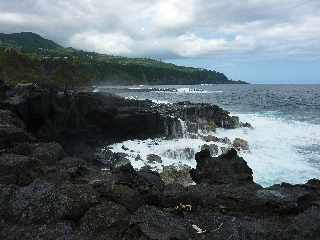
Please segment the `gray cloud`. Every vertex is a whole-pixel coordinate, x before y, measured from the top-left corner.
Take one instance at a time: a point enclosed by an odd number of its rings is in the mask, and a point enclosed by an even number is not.
[[[148,56],[166,58],[194,58],[218,56],[247,56],[248,54],[259,57],[289,57],[310,58],[320,54],[320,2],[316,0],[222,0],[218,1],[208,0],[96,0],[0,0],[0,31],[8,32],[31,31],[39,33],[64,45],[111,54],[133,56]]]

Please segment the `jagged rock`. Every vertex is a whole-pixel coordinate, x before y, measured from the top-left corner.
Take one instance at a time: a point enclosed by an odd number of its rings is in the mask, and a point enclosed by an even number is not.
[[[131,218],[130,223],[138,226],[140,230],[147,238],[151,239],[168,240],[172,239],[183,240],[191,238],[188,230],[187,222],[180,218],[169,213],[162,211],[162,210],[152,206],[144,206],[137,210],[137,211]]]
[[[240,126],[239,118],[235,116],[229,116],[229,112],[225,111],[221,108],[215,105],[199,103],[184,102],[180,102],[176,104],[171,106],[162,106],[165,110],[167,112],[174,115],[187,122],[196,123],[202,125],[204,124],[209,127],[214,124],[214,127],[231,128],[236,128]]]
[[[320,207],[320,181],[310,181],[304,185],[293,185],[285,183],[278,185],[271,186],[271,187],[259,190],[256,195],[259,200],[264,202],[272,208],[273,206],[273,211],[277,212],[290,214],[294,213],[298,213],[310,208],[315,207]]]
[[[7,110],[0,110],[0,149],[3,148],[7,148],[12,147],[15,143],[24,142],[29,142],[34,141],[34,139],[30,134],[25,131],[25,126],[23,122],[14,114],[11,112]]]
[[[252,125],[250,123],[246,122],[245,123],[241,122],[240,123],[240,127],[245,128],[254,129]]]
[[[10,95],[3,103],[3,107],[11,110],[19,114],[27,125],[27,128],[44,139],[63,139],[64,143],[70,145],[74,139],[95,145],[99,142],[109,140],[114,141],[136,138],[163,137],[176,137],[181,136],[181,128],[179,120],[168,115],[162,114],[152,108],[150,102],[144,101],[127,100],[111,94],[82,92],[69,95],[60,95],[51,93],[34,85],[21,85],[13,89]]]
[[[38,224],[51,223],[63,219],[77,219],[83,215],[86,211],[89,208],[97,203],[97,196],[93,189],[85,185],[79,185],[65,184],[58,188],[53,184],[41,180],[37,180],[28,186],[18,189],[14,192],[11,195],[7,202],[7,209],[5,214],[6,218],[10,222],[14,222],[26,224]]]
[[[10,154],[4,154],[0,156],[0,183],[4,184],[8,184],[27,185],[37,178],[43,176],[44,172],[41,164],[37,159],[20,155]]]
[[[34,145],[34,149],[32,155],[32,156],[41,160],[48,164],[53,164],[62,159],[65,155],[64,151],[61,145],[57,143],[53,142],[49,142],[51,143],[42,143],[36,144]]]
[[[154,154],[150,154],[148,155],[147,155],[146,159],[147,159],[149,163],[162,163],[162,160],[160,156]]]
[[[103,203],[91,208],[86,213],[81,219],[80,224],[80,228],[83,233],[90,235],[94,237],[100,236],[104,236],[108,239],[120,239],[123,233],[129,226],[129,212],[122,206],[116,203],[109,201]]]
[[[63,214],[63,219],[72,220],[76,221],[82,217],[86,212],[89,208],[99,203],[99,197],[95,190],[90,185],[84,184],[63,184],[62,186],[58,187],[56,191],[58,196],[58,200],[64,211]]]
[[[177,183],[175,184],[180,184],[183,186],[188,186],[194,183],[193,180],[192,180],[189,172],[191,168],[187,166],[178,166],[180,167],[172,166],[165,166],[164,165],[163,170],[160,175],[162,177],[161,178],[165,184],[172,184]]]
[[[121,148],[125,151],[128,151],[130,149],[125,146],[123,144]]]
[[[127,155],[122,153],[115,153],[113,156],[113,157],[110,163],[111,163],[111,169],[120,168],[118,167],[124,166],[128,164],[130,164],[130,160],[126,159]]]
[[[115,168],[117,168],[123,166],[127,164],[130,164],[130,161],[126,158],[129,156],[125,153],[119,152],[113,152],[112,150],[108,149],[103,149],[98,151],[97,151],[95,155],[95,159],[99,162],[104,164],[110,168],[110,169]]]
[[[240,151],[241,150],[249,150],[249,145],[248,141],[245,140],[240,138],[236,138],[233,142],[233,147],[236,149]]]
[[[96,180],[91,183],[95,190],[105,199],[118,203],[127,208],[130,212],[134,212],[136,210],[144,204],[144,200],[142,194],[140,194],[138,190],[134,188],[130,187],[126,185],[114,183],[114,181],[111,175],[100,180]]]
[[[120,185],[116,184],[112,186],[112,190],[109,195],[108,193],[108,197],[111,200],[124,206],[131,212],[135,211],[144,204],[144,200],[141,194],[135,189],[129,187],[125,185]]]
[[[169,158],[184,160],[187,160],[194,159],[195,151],[191,148],[185,148],[183,149],[174,149],[172,150],[170,149],[165,152],[164,155],[165,156]]]
[[[216,156],[214,155],[218,155],[219,151],[219,147],[218,146],[214,144],[209,144],[211,145],[204,144],[206,145],[201,146],[201,151],[204,150],[209,150],[211,155]]]
[[[63,208],[59,203],[58,197],[55,191],[54,185],[47,182],[37,180],[28,186],[19,189],[14,192],[11,196],[7,204],[7,213],[5,214],[7,217],[7,221],[20,223],[27,224],[37,224],[50,223],[62,217],[64,212]]]
[[[135,161],[141,161],[142,159],[139,153],[135,158]]]
[[[116,169],[112,169],[113,184],[117,184],[126,185],[133,189],[135,189],[142,195],[146,202],[154,203],[159,201],[159,196],[163,190],[164,184],[160,177],[159,173],[146,169],[142,169],[138,172],[134,170],[131,164],[127,164]]]
[[[52,182],[58,183],[62,183],[68,181],[72,182],[73,183],[88,183],[91,175],[97,175],[101,172],[100,168],[96,168],[92,166],[90,167],[85,160],[77,158],[66,157],[61,160],[57,162],[55,168],[51,168],[49,173],[47,173],[46,178]]]
[[[204,141],[209,142],[216,142],[226,144],[231,145],[231,140],[226,137],[225,138],[221,138],[211,135],[207,135],[209,136],[204,136],[202,137]]]
[[[205,182],[211,184],[221,184],[232,183],[236,184],[253,183],[252,170],[248,166],[244,159],[238,156],[236,150],[232,149],[225,154],[218,157],[211,157],[210,151],[206,150],[197,153],[195,158],[197,162],[197,166],[196,169],[191,170],[191,177],[196,183],[200,183]]]
[[[231,148],[227,147],[221,147],[220,149],[222,154],[224,154],[228,152]]]

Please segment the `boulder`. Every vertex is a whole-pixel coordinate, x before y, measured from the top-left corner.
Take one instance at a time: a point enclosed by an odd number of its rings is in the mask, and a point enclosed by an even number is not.
[[[127,208],[128,211],[133,212],[135,211],[144,204],[144,200],[143,197],[137,190],[124,185],[114,184],[116,185],[113,185],[111,190],[108,194],[104,196],[117,203]]]
[[[91,185],[85,184],[70,184],[66,183],[56,189],[57,194],[59,203],[64,212],[63,213],[63,219],[78,221],[86,212],[89,208],[99,203],[99,197],[97,193]]]
[[[216,142],[226,144],[231,145],[231,140],[226,137],[225,138],[221,138],[211,135],[207,135],[209,136],[203,136],[202,139],[207,142]]]
[[[160,195],[163,190],[164,184],[159,174],[148,169],[142,169],[138,172],[134,170],[131,164],[127,164],[118,168],[112,169],[112,178],[113,184],[127,185],[129,187],[136,190],[143,196],[144,200],[148,203],[156,203],[159,201]]]
[[[103,203],[89,209],[84,216],[80,219],[80,228],[82,232],[88,235],[95,236],[109,236],[110,238],[105,239],[122,239],[120,237],[123,233],[129,226],[129,213],[126,208],[116,203],[109,201]],[[112,235],[115,238],[111,238]]]
[[[147,155],[146,159],[147,159],[149,163],[162,163],[162,161],[161,157],[155,154],[150,154],[148,155]]]
[[[164,155],[165,156],[169,158],[181,160],[187,160],[194,159],[195,151],[191,148],[184,148],[182,149],[174,149],[172,150],[170,149],[165,152]]]
[[[44,175],[43,165],[37,159],[20,155],[10,154],[2,154],[0,157],[0,184],[14,184],[23,186],[31,183],[35,179]]]
[[[224,154],[228,152],[231,148],[227,147],[221,147],[220,149],[222,154]]]
[[[94,188],[100,195],[103,199],[106,199],[122,205],[122,206],[126,207],[128,211],[133,212],[135,211],[144,204],[144,199],[142,195],[137,189],[121,184],[115,184],[113,178],[112,180],[112,176],[107,176],[100,180],[94,180],[91,184]]]
[[[249,145],[248,141],[245,140],[240,138],[235,138],[233,142],[233,146],[236,150],[240,151],[241,150],[249,150]]]
[[[201,151],[204,150],[209,150],[211,155],[214,156],[218,155],[219,151],[219,147],[217,145],[213,144],[207,145],[209,144],[206,144],[201,146]]]
[[[107,166],[111,169],[113,168],[117,168],[131,163],[130,162],[127,158],[129,156],[125,153],[117,152],[113,152],[112,150],[108,149],[102,149],[98,151],[96,151],[95,158],[97,161]]]
[[[163,170],[160,174],[161,178],[165,184],[172,184],[177,183],[175,184],[180,184],[183,186],[188,186],[194,183],[190,175],[190,169],[192,169],[188,166],[179,166],[177,167],[172,165],[170,166],[165,166],[164,165]]]
[[[15,143],[28,142],[34,141],[34,139],[30,134],[26,132],[24,123],[14,114],[10,111],[6,110],[0,110],[0,149],[12,147]]]
[[[238,184],[253,183],[253,173],[243,158],[238,156],[235,149],[231,149],[226,153],[218,157],[212,157],[209,150],[204,150],[196,154],[197,165],[196,169],[191,170],[191,176],[193,180],[197,183],[221,184],[228,184],[226,183]]]
[[[187,222],[180,218],[174,215],[152,206],[143,206],[135,212],[135,213],[131,218],[130,223],[137,226],[144,236],[148,239],[170,240],[173,239],[181,240],[190,239],[190,234],[188,230]]]
[[[63,183],[67,181],[77,184],[82,183],[88,183],[92,177],[92,176],[101,174],[101,169],[93,166],[90,166],[87,162],[82,159],[69,157],[67,157],[57,162],[55,166],[51,166],[49,172],[47,172],[46,177],[49,181],[59,184]]]
[[[59,200],[58,195],[55,190],[55,186],[47,182],[39,180],[35,180],[33,183],[25,187],[16,190],[11,196],[7,204],[6,221],[21,224],[38,224],[51,223],[59,219],[61,219],[64,214],[64,209]]]
[[[53,142],[49,142],[51,143],[39,143],[34,145],[34,149],[32,153],[32,156],[36,158],[41,160],[47,164],[54,164],[58,161],[62,159],[65,155],[64,151],[61,145],[60,144]]]
[[[240,127],[245,128],[254,129],[252,125],[250,123],[246,122],[245,123],[241,122],[240,123]]]
[[[36,180],[28,186],[18,189],[11,194],[7,202],[7,208],[5,216],[7,221],[11,222],[15,222],[19,224],[37,224],[52,223],[61,220],[76,220],[82,216],[91,206],[97,204],[98,200],[97,194],[95,192],[90,186],[83,185],[65,184],[59,187],[58,187],[51,183],[40,180]]]

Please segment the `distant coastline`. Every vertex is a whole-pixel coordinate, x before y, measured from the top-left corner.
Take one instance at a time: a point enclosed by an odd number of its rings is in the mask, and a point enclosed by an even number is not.
[[[0,33],[0,78],[12,85],[21,82],[35,82],[41,85],[47,85],[65,88],[73,88],[79,86],[86,86],[94,84],[113,85],[185,85],[208,84],[249,84],[243,81],[235,81],[228,78],[222,73],[212,70],[179,66],[157,60],[146,58],[131,58],[107,55],[93,52],[88,52],[71,48],[65,48],[50,40],[45,39],[36,34],[28,32],[22,33],[6,34]]]

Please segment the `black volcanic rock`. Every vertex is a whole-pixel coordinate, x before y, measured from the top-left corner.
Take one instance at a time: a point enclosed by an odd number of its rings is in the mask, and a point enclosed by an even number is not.
[[[63,145],[67,146],[72,143],[77,152],[85,152],[96,145],[100,137],[109,137],[113,141],[123,138],[135,137],[140,126],[129,126],[125,129],[121,129],[139,110],[153,117],[145,120],[152,124],[154,116],[162,116],[155,121],[162,126],[158,129],[151,129],[151,125],[140,133],[140,138],[152,133],[167,137],[168,131],[177,132],[180,128],[165,126],[173,121],[178,124],[180,113],[187,103],[174,105],[171,110],[163,106],[158,109],[148,101],[139,101],[140,107],[136,107],[137,101],[129,101],[110,95],[78,94],[67,96],[54,95],[52,99],[40,100],[47,92],[36,93],[33,86],[24,85],[15,90],[15,94],[0,105],[13,111],[0,110],[0,125],[5,128],[9,126],[19,129],[26,134],[27,138],[2,138],[12,140],[3,142],[0,157],[0,239],[8,240],[21,239],[61,239],[80,240],[101,239],[119,240],[186,239],[283,240],[318,240],[320,233],[320,180],[314,179],[304,184],[295,185],[284,183],[264,188],[253,182],[252,171],[242,157],[233,149],[217,157],[211,157],[208,148],[196,154],[197,167],[190,172],[196,185],[180,185],[187,174],[174,172],[168,176],[175,180],[163,182],[159,173],[145,167],[140,170],[135,170],[125,156],[107,150],[97,155],[92,154],[93,158],[101,162],[69,156]],[[213,125],[209,122],[229,115],[225,112],[219,112],[223,115],[208,115],[200,110],[201,119],[196,117],[193,109],[184,120]],[[119,115],[123,122],[116,126],[110,119],[118,119]],[[45,141],[52,136],[48,133],[56,134],[57,141]],[[50,114],[44,108],[40,107],[41,103],[51,107]],[[213,136],[209,136],[209,140],[218,140]],[[32,137],[30,131],[38,137]],[[92,108],[97,111],[92,115]]]
[[[41,162],[37,159],[25,156],[12,154],[2,154],[0,157],[0,184],[14,184],[24,186],[22,185],[27,185],[37,178],[44,175],[44,173]]]
[[[193,180],[197,183],[222,184],[226,184],[230,183],[235,184],[242,184],[253,183],[253,172],[248,166],[244,159],[238,156],[236,150],[232,149],[226,153],[218,157],[212,157],[209,150],[204,150],[196,154],[195,158],[197,162],[197,166],[196,169],[191,170],[191,176]]]
[[[149,239],[169,240],[172,239],[182,240],[191,238],[187,230],[187,222],[183,219],[177,217],[173,215],[155,207],[149,206],[144,206],[137,210],[135,214],[132,217],[130,221],[131,224],[136,224],[139,228],[142,233]]]
[[[116,203],[109,201],[107,201],[94,207],[87,211],[85,215],[81,218],[80,225],[80,229],[83,234],[92,237],[88,239],[97,239],[103,236],[101,239],[122,239],[120,237],[127,228],[129,228],[129,212],[122,206]]]
[[[8,109],[15,113],[24,121],[26,128],[36,136],[47,141],[59,141],[69,150],[77,151],[76,146],[87,144],[94,147],[105,142],[109,143],[136,138],[163,137],[169,137],[169,138],[182,136],[182,130],[178,118],[172,117],[159,111],[152,107],[148,101],[141,101],[129,100],[109,94],[91,93],[76,93],[69,95],[59,94],[44,90],[32,84],[24,84],[12,89],[5,100],[1,102],[2,108]]]
[[[13,146],[13,144],[20,142],[30,142],[34,141],[34,138],[26,131],[24,122],[20,120],[17,116],[10,111],[6,110],[0,110],[0,149],[4,149],[9,148]]]

